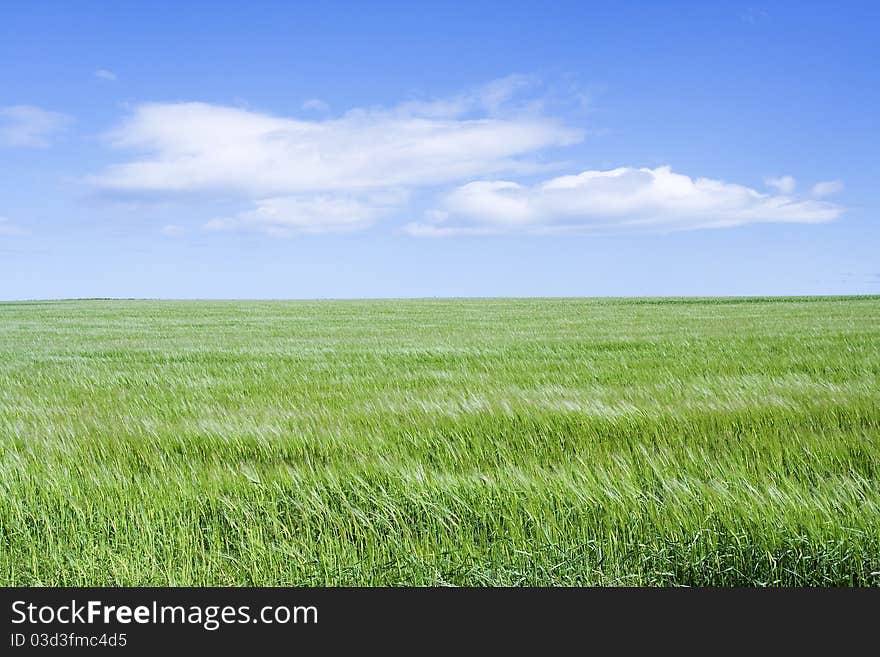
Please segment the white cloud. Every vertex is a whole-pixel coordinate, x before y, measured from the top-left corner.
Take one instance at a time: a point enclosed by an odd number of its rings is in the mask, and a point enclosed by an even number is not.
[[[369,227],[379,218],[399,208],[406,201],[406,193],[397,191],[390,191],[367,194],[359,197],[337,194],[325,194],[310,196],[293,196],[266,198],[257,201],[254,208],[240,213],[233,217],[212,219],[203,226],[209,230],[222,230],[241,229],[258,231],[277,236],[287,236],[305,234],[354,232]]]
[[[314,98],[305,101],[302,105],[302,109],[308,111],[314,111],[323,113],[329,111],[330,107],[328,103],[320,99]]]
[[[113,72],[106,69],[98,69],[94,74],[97,78],[108,81],[117,81],[117,75]]]
[[[0,146],[39,148],[46,148],[50,143],[52,138],[65,129],[72,121],[72,117],[62,113],[48,111],[37,107],[25,105],[0,106]]]
[[[546,164],[551,149],[580,143],[585,133],[547,115],[547,104],[532,93],[536,80],[518,74],[449,98],[411,100],[389,108],[355,109],[340,115],[309,119],[279,116],[247,109],[199,102],[141,104],[107,136],[110,144],[124,153],[122,161],[87,178],[101,193],[132,198],[207,194],[214,199],[239,201],[241,209],[205,223],[207,230],[252,230],[279,236],[362,230],[405,209],[410,193],[456,185],[422,221],[405,226],[407,233],[422,236],[506,233],[580,233],[601,230],[677,230],[758,222],[816,222],[832,220],[842,214],[842,207],[821,200],[794,196],[796,181],[790,176],[766,180],[778,193],[763,193],[741,185],[675,174],[667,167],[652,169],[625,168],[561,176],[530,187],[514,180],[558,166]],[[312,99],[303,108],[326,111],[320,100]],[[814,197],[830,192],[827,182],[814,187]]]
[[[776,178],[769,178],[764,181],[767,185],[776,189],[783,194],[789,194],[793,193],[796,187],[796,179],[791,176],[783,176]]]
[[[605,171],[586,171],[580,174],[557,177],[530,187],[509,181],[477,181],[458,187],[443,199],[442,207],[432,212],[423,223],[408,224],[405,231],[416,236],[517,233],[542,234],[632,230],[643,231],[665,231],[732,226],[761,222],[817,223],[830,221],[840,216],[843,208],[823,201],[762,193],[744,186],[706,178],[694,178],[673,172],[668,166],[654,169],[621,168]]]
[[[812,191],[812,195],[818,197],[823,197],[837,193],[843,190],[844,186],[842,182],[836,180],[834,181],[828,181],[820,182],[813,186]]]
[[[0,217],[0,235],[22,235],[27,234],[25,230],[11,223],[9,219],[5,217]]]
[[[141,105],[110,136],[111,143],[118,148],[139,151],[142,155],[92,176],[89,180],[102,190],[127,193],[174,193],[209,190],[241,193],[254,199],[330,191],[350,193],[360,190],[438,185],[486,175],[536,170],[535,153],[547,147],[569,145],[582,140],[582,132],[534,112],[515,112],[506,107],[518,85],[510,81],[487,86],[478,92],[448,100],[405,103],[390,109],[358,109],[327,120],[304,120],[203,103],[168,103]]]
[[[176,238],[184,235],[185,231],[183,227],[179,225],[173,224],[169,224],[162,227],[160,231],[164,236]]]
[[[401,208],[411,190],[458,182],[477,176],[544,170],[535,153],[550,147],[577,143],[584,133],[543,115],[534,106],[515,102],[515,95],[528,87],[528,78],[512,76],[450,99],[409,101],[390,108],[355,109],[336,117],[314,120],[275,116],[246,109],[198,103],[142,104],[108,136],[112,146],[140,154],[87,179],[101,191],[115,194],[156,196],[204,192],[250,201],[251,207],[235,214],[210,220],[204,227],[213,230],[245,229],[283,235],[354,231],[370,226],[379,218]]]

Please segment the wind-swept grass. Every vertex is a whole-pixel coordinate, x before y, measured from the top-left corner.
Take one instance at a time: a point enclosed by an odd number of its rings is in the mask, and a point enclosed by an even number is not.
[[[0,583],[7,585],[294,585],[347,584],[570,585],[590,584],[815,585],[880,585],[880,297],[843,298],[577,300],[573,299],[272,302],[91,301],[0,304]]]

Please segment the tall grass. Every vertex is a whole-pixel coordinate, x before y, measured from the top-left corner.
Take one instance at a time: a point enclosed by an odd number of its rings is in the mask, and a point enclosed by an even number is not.
[[[0,304],[0,585],[351,585],[422,584],[489,585],[880,585],[880,297],[781,299],[453,300],[280,302],[184,302],[94,301]]]

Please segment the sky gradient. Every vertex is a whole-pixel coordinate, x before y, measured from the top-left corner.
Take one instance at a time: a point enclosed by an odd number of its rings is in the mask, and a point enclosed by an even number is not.
[[[880,17],[877,3],[435,3],[312,3],[81,3],[9,2],[0,14],[0,300],[89,297],[228,298],[826,294],[880,293],[880,246],[877,119],[880,114],[880,47],[874,31]]]

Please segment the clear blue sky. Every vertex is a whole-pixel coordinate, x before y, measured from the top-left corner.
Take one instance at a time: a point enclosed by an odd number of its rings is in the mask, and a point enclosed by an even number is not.
[[[460,3],[76,2],[4,2],[0,25],[0,299],[79,297],[229,298],[811,294],[880,293],[880,66],[880,3],[813,2],[563,3],[471,2]]]

